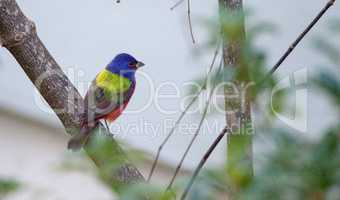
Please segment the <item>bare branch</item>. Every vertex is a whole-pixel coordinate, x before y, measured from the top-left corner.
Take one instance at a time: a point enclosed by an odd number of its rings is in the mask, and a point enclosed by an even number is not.
[[[163,148],[173,134],[177,127],[180,123],[183,118],[186,114],[187,112],[196,101],[203,90],[203,88],[201,88],[197,95],[196,95],[186,107],[184,111],[182,112],[180,116],[175,123],[175,124],[170,131],[164,140],[158,148],[158,151],[156,157],[154,161],[150,172],[147,181],[149,182],[151,179],[153,175],[153,174],[158,162],[160,154]]]
[[[191,16],[191,5],[190,0],[187,0],[187,10],[188,18],[189,28],[191,36],[192,41],[195,45],[195,39],[193,31]]]
[[[281,65],[286,59],[293,51],[296,47],[302,40],[311,30],[323,16],[328,10],[330,8],[333,6],[336,0],[330,0],[326,5],[318,14],[306,28],[298,37],[289,47],[287,50],[269,72],[268,76],[272,75]]]
[[[213,96],[213,94],[215,90],[216,85],[214,82],[213,86],[210,91],[208,99],[206,102],[205,108],[203,112],[202,116],[197,129],[196,129],[195,133],[185,151],[181,159],[179,164],[177,166],[173,176],[167,188],[167,190],[171,189],[172,186],[179,172],[186,157],[195,141],[199,134],[202,127],[204,121],[207,115],[208,109],[210,105],[211,100]],[[221,59],[220,65],[217,73],[218,75],[222,71],[223,65],[223,60]],[[216,80],[215,81],[216,83]]]
[[[180,0],[169,9],[173,10],[177,7],[184,2],[184,0]]]
[[[157,154],[150,171],[147,181],[149,182],[151,179],[158,162],[160,154],[162,150],[168,141],[171,137],[183,118],[186,114],[187,112],[196,101],[205,88],[206,90],[208,79],[211,73],[221,46],[220,42],[218,42],[216,49],[214,53],[212,61],[209,67],[209,69],[207,75],[201,88],[185,108],[184,111],[183,111],[166,137],[158,148]]]
[[[200,162],[196,168],[190,180],[183,193],[181,197],[181,200],[184,200],[189,192],[193,184],[199,173],[208,159],[219,143],[227,133],[231,133],[231,130],[226,126],[221,132],[209,148],[202,158]]]
[[[0,0],[0,36],[3,46],[8,49],[15,58],[42,96],[55,112],[69,134],[73,135],[79,133],[79,117],[84,109],[84,104],[83,99],[45,47],[37,35],[34,23],[25,16],[20,9],[15,0]],[[89,139],[89,143],[85,148],[89,156],[96,164],[102,173],[105,181],[115,188],[119,190],[119,186],[142,181],[144,180],[137,168],[130,163],[125,154],[114,139],[110,136],[102,126],[98,126],[93,132],[93,136]],[[100,151],[103,147],[107,151]],[[98,143],[98,140],[106,141]],[[111,165],[114,161],[115,165]]]
[[[190,0],[187,0],[187,12],[189,27],[191,38],[194,45],[196,41],[195,40],[195,39],[193,31],[191,16],[191,4]],[[175,5],[170,8],[170,10],[173,10],[185,1],[183,0],[179,0]]]
[[[334,5],[335,1],[336,0],[330,0],[326,5],[319,13],[317,16],[309,25],[304,31],[291,46],[287,51],[279,60],[268,74],[267,77],[271,76],[278,68],[290,54],[299,43],[304,37],[321,18],[332,5]],[[192,176],[181,197],[181,200],[184,200],[188,194],[195,180],[206,162],[210,156],[211,154],[220,142],[227,132],[231,133],[231,130],[229,130],[227,125],[219,135],[212,144],[207,151],[196,168]]]

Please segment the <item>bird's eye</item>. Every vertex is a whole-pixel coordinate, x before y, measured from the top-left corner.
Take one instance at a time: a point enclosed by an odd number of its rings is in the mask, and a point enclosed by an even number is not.
[[[131,67],[134,67],[135,68],[138,62],[137,61],[133,61],[128,64],[130,68]]]

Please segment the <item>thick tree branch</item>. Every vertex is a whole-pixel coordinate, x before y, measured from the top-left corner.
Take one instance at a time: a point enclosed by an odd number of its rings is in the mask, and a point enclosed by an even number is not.
[[[63,124],[67,132],[72,135],[78,133],[79,129],[79,117],[84,109],[84,104],[83,99],[45,47],[37,35],[34,23],[27,18],[22,12],[18,6],[15,0],[0,0],[0,44],[10,51],[32,82],[46,101],[49,104]],[[94,131],[85,150],[98,167],[105,181],[118,190],[124,185],[145,180],[141,174],[128,160],[126,156],[115,140],[107,134],[101,125]]]

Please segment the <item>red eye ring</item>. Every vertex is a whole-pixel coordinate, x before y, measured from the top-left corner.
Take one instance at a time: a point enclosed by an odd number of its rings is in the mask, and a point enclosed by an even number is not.
[[[136,68],[136,65],[139,63],[136,61],[132,61],[134,62],[131,62],[127,65],[130,67]]]

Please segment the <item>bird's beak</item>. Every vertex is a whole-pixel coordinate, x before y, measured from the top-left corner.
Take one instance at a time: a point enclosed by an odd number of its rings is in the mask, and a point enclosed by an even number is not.
[[[136,65],[136,68],[139,68],[144,66],[145,64],[142,62],[138,61]]]

